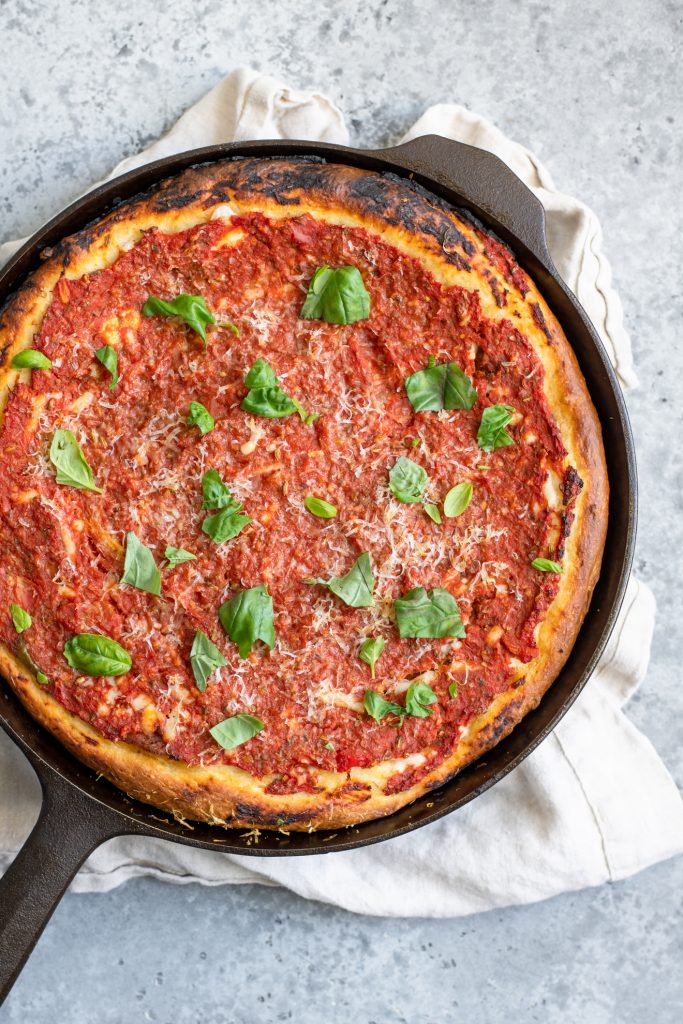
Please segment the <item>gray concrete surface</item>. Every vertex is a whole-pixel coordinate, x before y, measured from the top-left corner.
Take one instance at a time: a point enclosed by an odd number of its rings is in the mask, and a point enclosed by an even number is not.
[[[657,592],[659,615],[651,669],[629,711],[683,784],[680,658],[683,587],[681,568],[683,469],[681,434],[683,220],[680,187],[683,158],[683,8],[674,0],[570,3],[414,0],[237,3],[233,0],[119,1],[113,5],[72,0],[0,0],[0,240],[29,232],[122,158],[149,142],[230,68],[247,62],[297,85],[322,87],[346,110],[354,143],[369,145],[394,141],[429,102],[454,99],[482,112],[542,156],[562,188],[582,196],[600,215],[637,355],[642,387],[628,398],[639,450],[642,494],[637,571]],[[541,905],[452,921],[388,921],[359,918],[263,888],[208,890],[137,882],[104,896],[66,896],[0,1017],[22,1024],[153,1021],[171,1024],[275,1021],[442,1024],[458,1021],[668,1024],[683,1020],[683,858],[611,887],[561,897]]]

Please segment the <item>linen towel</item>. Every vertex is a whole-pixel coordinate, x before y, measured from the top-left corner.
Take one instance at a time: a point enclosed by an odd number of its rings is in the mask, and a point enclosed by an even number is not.
[[[147,875],[178,883],[197,882],[210,885],[253,882],[285,886],[301,895],[361,913],[391,916],[456,916],[534,900],[621,878],[683,850],[683,802],[673,781],[652,746],[623,713],[623,706],[645,677],[654,623],[655,601],[648,587],[632,578],[617,626],[591,682],[551,736],[511,774],[475,801],[431,825],[387,843],[345,853],[283,860],[244,857],[194,849],[162,841],[127,837],[112,840],[95,851],[72,884],[76,891],[106,891],[133,877]],[[510,140],[490,122],[457,104],[431,106],[401,141],[431,132],[496,152],[540,198],[546,210],[549,247],[559,271],[581,301],[600,334],[624,388],[637,384],[620,302],[613,290],[598,220],[584,204],[557,191],[548,172],[532,153]],[[112,176],[169,153],[235,139],[296,138],[345,143],[349,141],[342,113],[325,95],[292,89],[244,67],[230,74],[184,115],[164,138],[115,167]],[[0,869],[10,862],[38,814],[39,785],[25,759],[0,731]],[[0,245],[0,263],[21,243]]]

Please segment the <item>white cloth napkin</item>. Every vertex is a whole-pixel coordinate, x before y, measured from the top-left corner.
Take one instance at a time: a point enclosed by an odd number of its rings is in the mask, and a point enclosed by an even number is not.
[[[592,681],[550,737],[524,763],[491,790],[458,811],[414,833],[380,845],[346,853],[280,860],[226,855],[154,840],[124,837],[105,844],[92,855],[74,882],[76,891],[104,891],[142,874],[176,882],[281,884],[302,895],[362,913],[392,916],[455,916],[535,900],[624,877],[683,850],[683,803],[674,783],[647,738],[634,727],[621,709],[646,674],[654,621],[654,598],[646,586],[632,579],[617,627]],[[600,227],[595,215],[577,200],[557,192],[539,160],[484,119],[455,104],[431,106],[404,138],[432,132],[494,151],[532,188],[546,207],[549,244],[555,263],[590,315],[626,388],[636,383],[629,338],[624,329],[620,301],[612,289],[610,267],[602,253]],[[170,133],[142,153],[120,163],[113,175],[172,152],[234,139],[295,137],[346,143],[347,134],[342,113],[321,94],[292,90],[266,76],[242,68],[229,75],[180,119]],[[38,782],[22,756],[0,731],[0,867],[9,863],[36,817],[40,800]],[[8,242],[0,250],[0,262],[18,245]]]

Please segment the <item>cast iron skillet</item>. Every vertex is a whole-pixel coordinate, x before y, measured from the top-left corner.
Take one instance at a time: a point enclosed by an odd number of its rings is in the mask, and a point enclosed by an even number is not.
[[[268,157],[310,156],[410,178],[446,201],[468,210],[510,244],[520,262],[537,283],[572,344],[602,422],[611,488],[608,531],[602,571],[585,621],[567,663],[537,709],[526,716],[505,740],[450,782],[389,817],[332,833],[261,833],[257,843],[245,830],[231,831],[196,823],[191,831],[165,813],[132,800],[76,760],[26,712],[7,686],[0,687],[0,724],[25,753],[40,779],[44,798],[37,824],[0,884],[0,1000],[6,995],[71,879],[90,852],[107,839],[125,834],[159,837],[201,848],[259,857],[330,853],[375,843],[410,832],[465,804],[500,780],[526,757],[560,720],[587,681],[610,635],[624,594],[633,554],[636,520],[636,473],[633,443],[624,402],[608,358],[588,318],[553,266],[547,247],[543,208],[533,195],[499,159],[488,152],[429,135],[388,150],[362,151],[327,144],[287,141],[226,144],[194,150],[144,166],[97,188],[53,219],[22,248],[0,275],[0,306],[38,263],[40,251],[98,218],[117,204],[191,165],[239,156]]]

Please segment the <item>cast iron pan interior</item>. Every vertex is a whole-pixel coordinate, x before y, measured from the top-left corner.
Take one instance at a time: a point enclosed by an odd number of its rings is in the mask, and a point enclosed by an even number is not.
[[[450,782],[390,817],[333,833],[261,833],[257,840],[245,830],[223,830],[200,824],[188,827],[170,816],[131,799],[78,762],[29,716],[5,684],[0,690],[0,723],[26,754],[42,782],[44,801],[39,822],[0,885],[0,996],[8,990],[70,879],[88,854],[104,840],[125,833],[167,838],[194,846],[254,856],[289,856],[346,850],[396,837],[426,824],[463,805],[502,778],[536,747],[565,713],[587,681],[610,634],[625,591],[635,540],[636,473],[633,443],[624,403],[614,374],[599,339],[575,297],[562,282],[548,254],[542,205],[499,159],[486,152],[432,135],[384,151],[361,151],[331,145],[289,141],[226,144],[196,150],[146,165],[98,188],[57,216],[30,240],[0,274],[0,306],[38,263],[40,251],[97,219],[118,203],[193,164],[240,156],[268,157],[306,156],[409,177],[449,203],[467,209],[511,245],[522,266],[534,277],[574,348],[602,423],[612,494],[603,569],[588,614],[567,663],[537,709],[529,714],[504,741]]]

